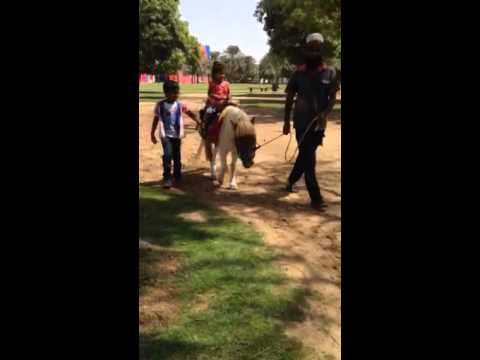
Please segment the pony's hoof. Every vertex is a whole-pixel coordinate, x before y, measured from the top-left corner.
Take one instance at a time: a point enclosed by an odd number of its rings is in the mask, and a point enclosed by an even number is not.
[[[215,179],[214,181],[213,179],[213,185],[216,187],[221,187],[222,183],[219,181]]]
[[[237,190],[238,188],[239,187],[235,184],[230,184],[229,186],[229,190]]]

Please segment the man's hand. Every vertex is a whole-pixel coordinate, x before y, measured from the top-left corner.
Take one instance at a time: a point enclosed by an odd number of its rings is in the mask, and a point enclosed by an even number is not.
[[[314,130],[316,131],[323,130],[321,131],[325,130],[326,126],[327,118],[327,113],[323,112],[321,112],[316,116],[316,120],[314,126]]]
[[[284,124],[283,129],[283,133],[284,135],[288,135],[290,132],[290,121],[285,121]]]
[[[153,144],[157,144],[158,141],[157,140],[155,134],[151,134],[151,140]]]

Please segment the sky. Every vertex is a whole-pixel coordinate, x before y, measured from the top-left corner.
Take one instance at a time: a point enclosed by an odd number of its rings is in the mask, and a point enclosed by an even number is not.
[[[257,4],[258,0],[180,0],[180,10],[181,18],[189,23],[189,29],[191,34],[197,38],[200,43],[210,46],[211,51],[217,51],[222,52],[230,45],[238,45],[243,54],[253,56],[259,62],[263,56],[267,53],[269,48],[268,41],[268,37],[263,30],[263,24],[259,23],[253,15]]]

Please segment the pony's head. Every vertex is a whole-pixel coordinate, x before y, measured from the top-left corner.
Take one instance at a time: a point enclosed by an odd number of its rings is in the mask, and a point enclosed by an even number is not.
[[[254,164],[254,160],[256,149],[256,134],[254,125],[255,121],[255,118],[250,118],[247,114],[243,113],[235,128],[235,143],[238,155],[242,163],[245,168],[250,168]]]

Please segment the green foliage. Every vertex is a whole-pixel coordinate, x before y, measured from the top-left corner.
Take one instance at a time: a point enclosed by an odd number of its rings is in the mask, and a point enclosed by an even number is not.
[[[188,23],[181,20],[178,10],[179,0],[140,0],[139,5],[139,56],[140,72],[145,71],[151,71],[152,64],[156,63],[158,66],[158,71],[175,72],[180,69],[183,64],[189,65],[194,70],[198,72],[200,56],[198,49],[198,43],[197,39],[189,34],[188,27]]]
[[[286,58],[276,55],[271,49],[262,59],[259,65],[259,74],[260,78],[267,79],[274,84],[278,84],[279,78],[282,77],[289,77],[293,71],[291,65]]]
[[[219,60],[220,56],[221,55],[219,51],[212,51],[211,54],[211,60],[212,62],[217,61]]]
[[[225,64],[225,73],[226,77],[229,81],[234,83],[243,82],[255,82],[258,78],[258,67],[253,57],[243,54],[238,46],[231,45],[226,48],[223,54],[218,57],[218,60]]]
[[[233,57],[241,52],[239,47],[234,45],[229,45],[225,51],[228,54]]]
[[[308,34],[314,32],[320,32],[326,38],[326,54],[327,58],[340,58],[341,44],[341,13],[340,0],[260,0],[254,14],[258,21],[264,24],[264,29],[269,37],[269,42],[272,50],[276,55],[286,58],[293,63],[299,63],[301,60],[299,56],[301,54],[300,49],[303,41]]]
[[[180,50],[179,49],[175,49],[167,59],[163,61],[159,67],[162,71],[164,71],[168,73],[172,73],[176,72],[185,61],[185,57],[184,53]]]
[[[241,82],[248,81],[256,81],[258,77],[258,67],[255,61],[255,59],[251,56],[247,56],[243,58],[241,62],[241,66],[242,76],[240,80]]]

